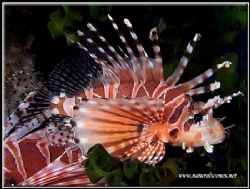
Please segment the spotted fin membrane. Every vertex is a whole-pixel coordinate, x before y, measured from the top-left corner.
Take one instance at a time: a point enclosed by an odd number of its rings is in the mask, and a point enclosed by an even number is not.
[[[24,72],[23,70],[19,70],[12,74],[12,76],[6,79],[4,83],[5,85],[4,97],[5,99],[5,117],[10,116],[10,112],[12,113],[16,108],[19,104],[19,100],[24,98],[28,95],[30,91],[36,90],[42,87],[43,83],[42,82],[37,80],[36,78],[38,74]]]

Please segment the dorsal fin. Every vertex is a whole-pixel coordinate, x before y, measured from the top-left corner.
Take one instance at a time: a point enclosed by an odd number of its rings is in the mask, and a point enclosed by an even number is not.
[[[140,43],[135,33],[132,28],[132,24],[126,19],[124,21],[128,28],[140,55],[140,57],[136,57],[135,54],[111,16],[109,14],[109,18],[114,28],[117,32],[119,37],[123,43],[127,52],[126,54],[122,53],[119,47],[114,48],[98,30],[96,27],[89,23],[87,25],[90,31],[86,32],[80,31],[81,37],[84,38],[83,42],[75,42],[85,53],[89,58],[85,57],[86,60],[81,60],[81,56],[77,60],[77,64],[64,62],[63,64],[58,65],[50,75],[50,79],[49,83],[54,90],[59,91],[60,89],[64,89],[68,95],[74,95],[78,92],[81,91],[85,93],[91,93],[91,98],[95,97],[116,98],[118,94],[122,97],[136,97],[138,92],[143,89],[145,94],[153,93],[149,90],[153,90],[149,83],[155,83],[156,85],[162,82],[163,75],[162,70],[162,64],[160,54],[156,54],[156,60],[149,57]],[[132,91],[127,95],[123,94],[124,89],[121,91],[119,87],[125,83],[129,83],[133,86],[126,86],[127,89]],[[88,32],[92,32],[102,42],[102,46],[96,41],[95,37],[91,38],[88,37]],[[99,92],[95,93],[95,89],[100,88]],[[154,49],[159,49],[159,46],[155,45]],[[102,71],[97,68],[101,67]]]

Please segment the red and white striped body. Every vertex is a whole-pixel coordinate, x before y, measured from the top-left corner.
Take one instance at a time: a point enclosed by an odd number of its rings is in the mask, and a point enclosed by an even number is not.
[[[155,53],[155,59],[149,58],[133,30],[132,25],[127,19],[123,19],[125,24],[129,30],[137,48],[140,57],[137,58],[111,16],[107,15],[124,45],[127,53],[120,49],[119,51],[112,47],[90,22],[87,26],[91,31],[96,33],[101,41],[106,44],[109,52],[105,51],[102,47],[98,46],[92,39],[86,38],[88,43],[95,46],[98,51],[107,59],[109,63],[103,59],[90,52],[84,44],[76,42],[80,48],[87,52],[92,59],[102,67],[102,73],[98,78],[94,79],[90,86],[76,92],[74,98],[68,98],[63,95],[53,97],[50,106],[52,113],[71,117],[74,124],[73,128],[77,138],[79,139],[81,148],[86,152],[92,146],[97,143],[101,143],[112,155],[121,159],[136,158],[143,162],[150,164],[154,164],[160,161],[163,157],[165,153],[165,149],[164,142],[176,146],[180,146],[188,152],[192,152],[194,147],[204,146],[205,150],[210,153],[214,150],[212,145],[222,142],[225,137],[225,132],[221,123],[214,118],[212,109],[226,102],[226,98],[231,99],[231,96],[221,99],[220,97],[212,103],[209,100],[206,104],[199,102],[197,103],[192,100],[192,95],[200,94],[220,88],[220,83],[216,82],[206,86],[192,89],[202,83],[219,69],[224,67],[228,68],[231,63],[226,61],[215,68],[208,69],[206,72],[187,82],[176,85],[186,66],[195,44],[200,39],[200,34],[196,34],[192,41],[187,46],[185,52],[180,61],[179,65],[174,72],[168,79],[164,81],[163,74],[162,60],[158,43],[157,29],[155,28],[150,31],[149,37],[153,43],[153,49]],[[242,93],[236,93],[232,96],[236,96]],[[83,36],[84,32],[78,32]]]
[[[49,185],[47,186],[74,185],[78,185],[82,186],[90,184],[90,182],[87,177],[84,173],[84,168],[81,164],[79,158],[81,154],[78,148],[72,148],[60,146],[52,145],[43,137],[39,136],[40,135],[35,133],[25,137],[19,141],[10,141],[12,140],[5,141],[4,148],[4,162],[5,186],[42,186]],[[75,172],[69,169],[67,172],[72,174],[68,176],[66,175],[59,177],[55,177],[56,174],[62,175],[64,170],[59,170],[58,168],[68,167],[72,166],[76,166],[76,164],[80,164],[78,166],[79,171]],[[54,164],[59,164],[55,167]],[[73,179],[74,182],[69,182]]]

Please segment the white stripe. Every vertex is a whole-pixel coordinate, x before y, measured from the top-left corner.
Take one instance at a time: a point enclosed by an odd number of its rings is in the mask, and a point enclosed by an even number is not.
[[[161,52],[160,51],[160,47],[158,46],[154,46],[154,51],[157,53]]]
[[[93,43],[93,40],[91,38],[87,38],[87,40],[89,43]]]
[[[109,92],[110,84],[105,84],[103,85],[104,89],[104,96],[105,98],[109,98]]]
[[[133,39],[138,40],[138,39],[135,33],[133,32],[131,32],[131,35]]]
[[[124,44],[126,42],[124,37],[122,36],[120,36],[120,38]]]
[[[100,47],[98,47],[98,49],[101,53],[105,53],[104,49]]]
[[[124,19],[124,23],[129,27],[132,28],[132,25],[128,19]]]
[[[17,107],[20,109],[25,109],[29,107],[29,103],[22,103]]]
[[[115,30],[118,30],[118,26],[114,23],[113,24],[113,28],[114,26]]]
[[[60,100],[58,96],[54,96],[51,100],[50,102],[56,104],[58,104]]]
[[[186,66],[188,62],[188,58],[185,56],[183,56],[180,61],[181,61],[181,64],[185,66]]]
[[[99,36],[100,39],[104,42],[106,42],[105,38],[103,36]]]
[[[108,17],[112,22],[113,20],[113,19],[108,13]]]
[[[88,23],[87,26],[91,31],[95,31],[96,33],[96,28],[90,23]]]
[[[191,54],[193,50],[193,48],[190,43],[189,43],[186,49],[188,53],[190,53]]]
[[[58,115],[59,114],[59,110],[56,108],[55,108],[51,110],[51,113],[54,115]]]

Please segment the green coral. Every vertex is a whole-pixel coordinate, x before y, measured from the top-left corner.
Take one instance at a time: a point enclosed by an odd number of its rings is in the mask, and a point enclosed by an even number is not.
[[[66,5],[62,7],[64,7],[64,15],[62,14],[60,10],[53,12],[49,16],[51,20],[48,22],[47,26],[49,30],[52,37],[55,38],[62,36],[64,36],[66,39],[68,45],[69,45],[74,41],[78,41],[79,39],[77,35],[72,31],[71,31],[74,26],[77,22],[79,22],[83,21],[83,17],[81,13],[78,11]]]
[[[51,13],[49,17],[50,17],[51,21],[47,25],[50,32],[53,38],[55,38],[64,34],[64,24],[63,17],[62,13],[58,10],[55,12]]]
[[[215,15],[218,23],[220,35],[222,38],[222,39],[224,42],[233,43],[235,37],[238,33],[238,28],[242,28],[246,27],[247,23],[247,10],[245,6],[226,6],[222,7],[216,7],[214,10]]]
[[[142,171],[139,177],[139,184],[142,186],[164,186],[166,182],[166,176],[165,178],[166,172],[162,167],[156,166],[154,167],[144,167],[144,169],[142,169]]]
[[[89,178],[91,182],[95,183],[103,178],[108,186],[165,186],[170,184],[177,178],[180,171],[176,159],[170,159],[165,162],[162,166],[150,166],[142,163],[137,160],[132,160],[123,162],[109,155],[108,153],[101,144],[97,144],[88,150],[87,157],[88,159],[86,160],[85,165],[86,173]]]
[[[77,41],[80,39],[79,38],[75,33],[74,27],[79,23],[81,23],[84,19],[83,13],[82,13],[76,9],[67,5],[63,5],[64,10],[64,14],[59,10],[52,12],[49,16],[50,20],[47,25],[48,28],[52,37],[55,38],[63,36],[65,37],[68,45],[70,45],[75,42],[73,41]],[[90,6],[89,8],[90,16],[98,20],[103,22],[107,20],[107,14],[104,13],[101,6]],[[112,6],[108,6],[106,10],[111,11],[112,10]]]
[[[124,175],[129,179],[131,179],[137,175],[139,171],[139,167],[136,161],[128,161],[130,162],[125,162],[123,168]]]

